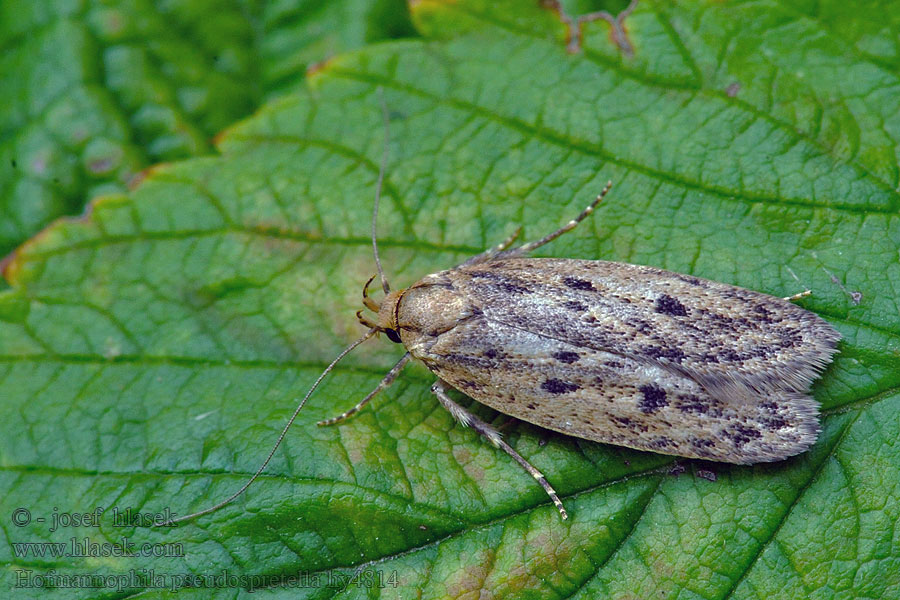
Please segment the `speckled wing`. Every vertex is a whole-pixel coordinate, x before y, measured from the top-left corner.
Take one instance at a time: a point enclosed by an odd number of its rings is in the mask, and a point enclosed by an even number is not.
[[[816,402],[803,393],[782,391],[772,392],[754,402],[734,402],[711,395],[695,381],[663,367],[616,354],[574,345],[479,316],[468,319],[436,337],[428,349],[417,356],[437,375],[476,400],[504,413],[546,428],[582,438],[656,452],[736,463],[752,463],[778,460],[804,451],[816,440],[818,429]]]
[[[582,438],[670,454],[738,463],[772,462],[804,451],[818,435],[817,404],[805,393],[816,372],[832,358],[839,335],[821,318],[778,298],[693,277],[645,267],[610,262],[557,259],[506,259],[447,271],[427,277],[422,283],[443,286],[466,304],[463,320],[409,350],[441,378],[480,402],[528,422]]]
[[[780,391],[806,392],[817,373],[830,362],[840,336],[824,319],[783,299],[721,283],[649,267],[605,261],[519,258],[489,262],[445,272],[455,289],[484,314],[485,318],[539,335],[665,367],[697,381],[708,391],[737,394]]]

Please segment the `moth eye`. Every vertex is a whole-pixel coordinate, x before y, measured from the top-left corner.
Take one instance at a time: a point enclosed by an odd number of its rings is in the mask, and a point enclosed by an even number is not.
[[[390,340],[395,343],[403,343],[397,331],[393,329],[384,329],[385,333]]]

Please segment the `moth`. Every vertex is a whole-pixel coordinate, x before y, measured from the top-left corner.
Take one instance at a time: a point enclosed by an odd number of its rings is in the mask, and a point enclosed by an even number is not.
[[[305,402],[334,365],[358,345],[381,332],[407,351],[375,388],[350,410],[318,425],[333,425],[353,415],[396,379],[411,357],[420,361],[438,377],[431,388],[438,401],[464,426],[468,425],[519,463],[544,489],[565,520],[568,513],[547,479],[487,424],[452,399],[447,392],[453,388],[506,415],[574,437],[672,455],[741,464],[776,461],[801,453],[814,444],[819,432],[817,403],[809,396],[809,385],[833,357],[840,336],[824,319],[790,302],[807,293],[784,299],[722,283],[650,267],[607,261],[527,257],[530,253],[566,233],[591,214],[611,188],[612,182],[574,219],[541,239],[512,248],[519,230],[500,244],[450,269],[427,275],[406,289],[391,291],[379,259],[375,229],[388,140],[387,133],[372,218],[373,253],[384,296],[379,303],[368,294],[372,276],[362,289],[363,304],[372,314],[357,313],[357,320],[369,330],[346,349],[325,369],[296,409],[265,462],[240,490],[217,506],[175,520],[184,520],[214,511],[240,495],[264,469]]]

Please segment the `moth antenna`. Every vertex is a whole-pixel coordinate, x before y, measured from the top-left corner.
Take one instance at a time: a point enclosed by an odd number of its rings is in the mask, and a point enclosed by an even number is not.
[[[372,328],[340,353],[326,368],[317,379],[298,405],[280,434],[275,444],[264,461],[258,469],[239,490],[224,500],[206,509],[164,522],[159,526],[170,526],[176,523],[192,519],[215,511],[230,503],[246,491],[265,469],[274,455],[301,410],[309,398],[325,377],[341,359],[358,346],[373,336],[377,330]]]
[[[384,136],[382,156],[377,182],[372,220],[371,231],[374,258],[380,280],[385,294],[390,293],[390,286],[384,275],[378,251],[377,240],[377,218],[388,154],[390,137],[389,116],[384,96],[383,88],[379,86],[377,91],[381,107],[384,130]]]

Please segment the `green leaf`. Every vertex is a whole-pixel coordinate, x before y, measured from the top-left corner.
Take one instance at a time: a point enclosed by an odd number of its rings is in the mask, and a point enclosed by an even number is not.
[[[87,200],[105,194],[122,192],[137,180],[141,170],[159,161],[175,160],[210,153],[212,136],[258,107],[263,99],[286,93],[301,80],[307,66],[368,42],[410,33],[402,0],[338,0],[297,2],[257,2],[250,0],[198,0],[105,2],[6,0],[0,6],[0,86],[4,91],[0,103],[0,254],[5,254],[57,216],[79,213]]]
[[[800,8],[788,3],[640,3],[623,24],[634,55],[622,54],[604,20],[585,22],[580,52],[566,52],[567,29],[556,12],[529,2],[419,0],[412,13],[423,39],[380,44],[330,60],[295,94],[270,104],[219,139],[219,155],[156,167],[134,192],[95,200],[90,217],[54,225],[22,247],[4,271],[12,289],[0,295],[0,453],[3,583],[20,597],[49,597],[47,589],[24,586],[47,574],[57,598],[162,597],[171,586],[183,597],[280,597],[779,598],[887,598],[900,596],[900,502],[900,320],[893,292],[900,287],[897,156],[900,132],[895,10],[826,2]],[[618,260],[667,268],[779,295],[812,289],[803,305],[827,318],[844,336],[838,358],[813,388],[823,407],[823,433],[812,451],[784,462],[747,467],[686,461],[679,476],[673,458],[580,441],[516,422],[457,395],[481,417],[493,422],[559,491],[572,517],[563,523],[538,485],[506,456],[456,424],[429,394],[430,373],[416,365],[351,421],[323,429],[314,423],[355,405],[401,354],[394,344],[369,342],[339,365],[304,409],[264,475],[242,498],[213,514],[174,528],[116,527],[113,509],[186,514],[228,497],[257,469],[296,404],[327,363],[362,331],[355,318],[362,285],[374,270],[367,232],[383,137],[378,86],[390,111],[391,145],[379,228],[383,262],[395,288],[457,263],[523,226],[523,239],[534,239],[572,218],[610,178],[617,185],[593,218],[545,249],[547,255]],[[133,544],[180,556],[98,557],[17,556],[25,542],[120,542],[124,535]],[[54,509],[70,513],[106,509],[99,527],[49,528]],[[92,588],[73,577],[89,573],[121,577]],[[13,521],[17,507],[29,510],[33,521],[20,527]]]

